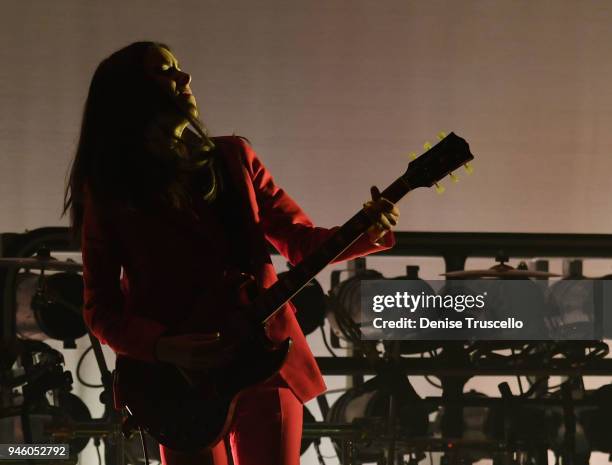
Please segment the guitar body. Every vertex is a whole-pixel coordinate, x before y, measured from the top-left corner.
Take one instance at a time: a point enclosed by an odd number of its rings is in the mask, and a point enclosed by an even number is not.
[[[234,346],[231,359],[227,364],[204,371],[192,372],[168,364],[143,362],[121,356],[117,361],[115,383],[122,393],[125,405],[135,421],[160,443],[172,449],[183,451],[193,451],[213,446],[226,435],[231,423],[237,398],[243,390],[266,381],[279,372],[292,345],[290,337],[279,344],[274,344],[266,337],[263,325],[253,325],[249,317],[250,307],[244,305],[233,311],[225,327],[201,330],[190,321],[180,333],[211,332],[218,330],[226,342]],[[246,297],[246,291],[252,283],[251,279],[241,285],[238,294],[243,302]]]

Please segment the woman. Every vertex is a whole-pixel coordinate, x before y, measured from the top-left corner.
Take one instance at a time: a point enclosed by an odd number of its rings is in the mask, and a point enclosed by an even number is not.
[[[84,269],[85,296],[84,319],[93,333],[120,356],[152,363],[166,362],[191,371],[221,364],[232,354],[217,334],[166,334],[186,319],[201,297],[222,284],[226,275],[237,271],[252,274],[261,290],[277,280],[267,249],[269,242],[295,265],[333,234],[334,229],[316,228],[289,195],[275,185],[271,176],[245,139],[233,136],[209,138],[199,119],[195,98],[190,91],[190,77],[180,67],[167,45],[139,41],[114,53],[98,66],[91,83],[83,117],[80,139],[65,196],[64,211],[70,211],[73,230],[81,239]],[[280,373],[270,381],[248,389],[239,399],[229,436],[235,463],[240,465],[261,464],[298,464],[303,403],[325,391],[325,384],[295,318],[293,306],[288,305],[268,323],[268,338],[278,342],[290,336],[295,343]],[[337,259],[342,261],[393,246],[393,234],[385,234],[398,222],[399,210],[372,188],[373,200],[363,206],[376,221],[366,234]],[[161,455],[166,465],[227,464],[223,440],[213,448],[195,453],[183,453],[161,446]],[[206,318],[223,319],[222,308],[200,308]],[[120,382],[114,391],[116,406],[121,407],[124,396]]]

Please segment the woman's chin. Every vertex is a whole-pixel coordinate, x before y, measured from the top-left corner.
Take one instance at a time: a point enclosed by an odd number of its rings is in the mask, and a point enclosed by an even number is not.
[[[195,99],[191,98],[193,99],[185,100],[183,102],[183,107],[189,114],[191,116],[194,118],[198,118],[199,114],[197,106],[195,102]]]

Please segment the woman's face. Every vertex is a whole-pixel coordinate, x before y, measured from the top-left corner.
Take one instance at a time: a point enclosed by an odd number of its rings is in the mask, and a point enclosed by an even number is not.
[[[179,102],[186,104],[190,112],[197,116],[197,109],[195,97],[193,96],[189,85],[192,77],[187,73],[181,70],[178,62],[171,52],[163,48],[155,47],[151,47],[146,53],[144,62],[145,74],[155,81],[160,87],[171,95],[177,98]]]

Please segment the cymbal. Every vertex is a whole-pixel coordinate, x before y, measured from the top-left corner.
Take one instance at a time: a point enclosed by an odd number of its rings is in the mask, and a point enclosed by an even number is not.
[[[464,270],[442,273],[443,276],[455,278],[507,278],[505,279],[514,278],[538,278],[559,277],[559,274],[541,271],[514,269],[494,269],[478,270]]]
[[[442,275],[455,278],[493,278],[510,279],[533,278],[539,278],[558,277],[558,274],[542,271],[528,270],[527,265],[523,262],[520,263],[518,268],[515,268],[502,262],[488,269],[482,270],[463,270],[444,273]]]
[[[60,271],[82,271],[83,265],[73,261],[63,261],[52,258],[28,257],[19,257],[11,258],[8,257],[4,258],[0,258],[0,267],[15,268],[23,268]]]

